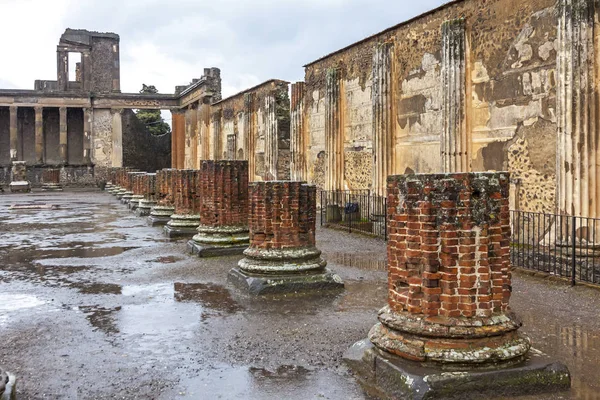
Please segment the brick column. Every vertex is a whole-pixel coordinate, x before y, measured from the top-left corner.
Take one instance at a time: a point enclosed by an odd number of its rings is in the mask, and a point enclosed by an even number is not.
[[[121,167],[114,167],[113,166],[115,179],[114,179],[112,187],[110,191],[111,195],[118,196],[119,194],[123,189],[123,174],[125,170],[125,168]]]
[[[143,173],[135,170],[126,169],[126,170],[123,176],[124,178],[124,182],[123,189],[125,190],[120,193],[120,199],[122,203],[127,205],[131,199],[133,195],[133,180],[134,176]],[[117,197],[119,198],[119,194]]]
[[[157,172],[156,182],[157,194],[157,204],[151,209],[149,219],[148,217],[148,222],[151,226],[164,225],[170,221],[171,215],[175,212],[174,203],[174,176],[176,169],[164,169]]]
[[[67,130],[67,107],[60,107],[59,110],[59,151],[61,163],[65,166],[68,162],[68,146],[67,139],[68,141]]]
[[[174,174],[174,186],[175,190],[174,195],[174,201],[175,211],[170,220],[164,228],[165,235],[170,238],[192,236],[196,233],[196,229],[200,223],[199,208],[198,175],[199,170],[177,170]]]
[[[42,179],[43,183],[42,188],[43,191],[62,191],[62,187],[60,184],[60,169],[44,169],[42,175]]]
[[[241,254],[248,246],[249,241],[248,224],[248,162],[223,160],[217,161],[202,161],[199,177],[200,203],[200,224],[197,229],[198,233],[189,244],[192,253],[196,253],[200,256],[209,256],[227,254]]]
[[[379,312],[380,323],[374,326],[369,335],[370,340],[380,349],[411,360],[450,363],[474,363],[504,361],[524,356],[530,348],[529,340],[517,332],[522,323],[508,310],[511,288],[509,248],[511,230],[508,204],[509,186],[509,173],[454,174],[389,176],[388,181],[388,224],[389,230],[388,253],[388,305]]]
[[[44,164],[44,144],[43,121],[43,107],[35,107],[35,144],[36,164]]]
[[[128,203],[128,208],[133,211],[137,210],[139,203],[144,197],[144,188],[146,184],[147,174],[145,173],[141,173],[134,176],[133,177],[132,191],[133,193]]]
[[[146,216],[150,214],[151,210],[156,204],[156,181],[157,173],[150,173],[145,175],[142,190],[143,197],[144,198],[140,199],[138,207],[136,211],[136,216]]]
[[[245,258],[231,271],[229,276],[232,281],[253,294],[335,288],[344,286],[340,278],[325,269],[326,263],[321,256],[321,251],[315,247],[316,197],[316,187],[297,181],[251,182],[249,189],[250,202],[249,215],[250,247],[244,251]]]

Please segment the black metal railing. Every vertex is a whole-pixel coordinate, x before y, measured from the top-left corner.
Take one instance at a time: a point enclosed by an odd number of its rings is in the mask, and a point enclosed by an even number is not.
[[[599,238],[600,220],[593,218],[519,211],[511,211],[512,238],[511,243],[511,262],[513,266],[547,273],[569,279],[573,285],[578,281],[596,284],[600,283],[600,247]]]
[[[322,226],[347,230],[349,232],[358,232],[382,238],[387,240],[387,198],[380,196],[372,195],[369,190],[360,190],[358,191],[321,191],[319,196],[320,206],[320,220]]]

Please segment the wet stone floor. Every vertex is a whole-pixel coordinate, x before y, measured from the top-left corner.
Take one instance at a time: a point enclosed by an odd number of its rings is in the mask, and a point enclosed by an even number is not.
[[[366,336],[386,298],[385,242],[332,230],[318,229],[317,241],[331,267],[345,280],[346,288],[342,293],[323,296],[288,296],[252,298],[234,290],[226,282],[227,271],[238,263],[239,256],[202,259],[186,254],[186,240],[167,241],[159,228],[152,228],[109,195],[100,191],[50,194],[0,195],[0,363],[18,376],[18,397],[27,399],[368,399],[341,361],[342,354],[350,345]],[[512,308],[525,320],[523,331],[530,335],[536,348],[567,364],[573,374],[573,389],[567,393],[528,397],[528,399],[600,399],[600,290],[569,286],[532,277],[514,276]],[[57,205],[55,209],[9,209],[12,204]]]

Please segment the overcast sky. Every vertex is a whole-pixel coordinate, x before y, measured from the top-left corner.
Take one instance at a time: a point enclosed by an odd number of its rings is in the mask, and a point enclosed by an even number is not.
[[[56,47],[60,36],[66,28],[83,29],[119,33],[121,41],[121,88],[123,92],[137,92],[143,83],[155,85],[161,93],[173,93],[175,85],[186,84],[202,75],[203,68],[215,66],[221,69],[223,97],[227,96],[271,78],[293,81],[303,80],[303,65],[331,52],[447,2],[440,0],[170,0],[0,0],[2,61],[0,65],[0,88],[33,89],[34,79],[56,80]]]

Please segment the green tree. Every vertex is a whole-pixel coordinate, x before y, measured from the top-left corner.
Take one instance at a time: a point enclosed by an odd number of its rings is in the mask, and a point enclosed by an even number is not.
[[[169,125],[162,118],[160,110],[152,110],[149,109],[145,110],[137,110],[136,113],[137,118],[145,125],[150,133],[155,136],[161,136],[170,133],[171,129]],[[142,94],[154,94],[158,93],[157,88],[153,85],[149,85],[143,84],[143,86],[139,93]]]

